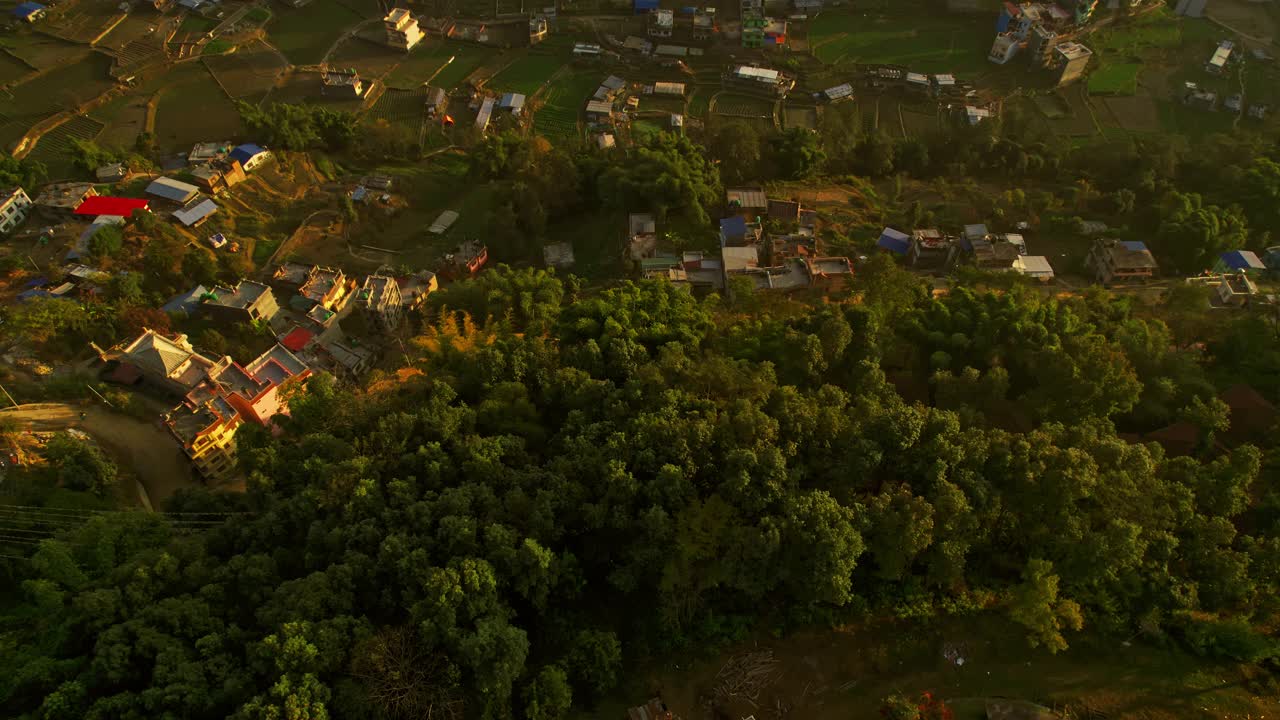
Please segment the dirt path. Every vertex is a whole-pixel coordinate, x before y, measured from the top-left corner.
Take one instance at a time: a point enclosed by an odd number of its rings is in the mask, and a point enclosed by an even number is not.
[[[77,428],[91,435],[137,475],[153,506],[158,507],[179,489],[200,486],[193,475],[191,465],[173,438],[157,424],[152,424],[96,406],[79,406],[61,403],[39,403],[4,409],[0,415],[17,419],[24,429],[50,431]],[[83,421],[78,417],[83,410],[85,417]]]

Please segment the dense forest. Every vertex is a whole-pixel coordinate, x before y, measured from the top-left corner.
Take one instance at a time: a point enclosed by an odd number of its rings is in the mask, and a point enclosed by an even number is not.
[[[1025,629],[1027,642],[1058,652],[1082,629],[1181,645],[1206,656],[1263,664],[1276,657],[1280,539],[1276,449],[1228,441],[1233,420],[1217,390],[1242,382],[1273,398],[1280,389],[1280,343],[1274,322],[1247,314],[1207,326],[1173,302],[1155,309],[1100,291],[1059,299],[1020,287],[995,291],[977,282],[935,298],[910,274],[877,258],[862,267],[852,286],[820,303],[699,300],[665,282],[626,283],[591,293],[550,273],[501,267],[433,294],[405,368],[352,390],[319,376],[295,390],[279,435],[242,429],[239,452],[248,492],[180,494],[168,510],[227,514],[224,524],[192,533],[145,512],[103,516],[41,544],[30,562],[2,566],[21,597],[4,606],[0,698],[6,715],[33,718],[560,718],[607,695],[628,667],[694,644],[715,644],[744,634],[874,618],[1002,613]],[[1179,419],[1195,424],[1201,441],[1185,457],[1127,438]]]

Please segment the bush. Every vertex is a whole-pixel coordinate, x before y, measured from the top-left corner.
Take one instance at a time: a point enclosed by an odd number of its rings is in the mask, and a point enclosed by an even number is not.
[[[1192,651],[1203,657],[1221,658],[1253,663],[1277,656],[1280,646],[1274,641],[1258,632],[1245,620],[1240,618],[1222,619],[1207,619],[1187,616],[1184,620],[1181,629],[1184,640]]]

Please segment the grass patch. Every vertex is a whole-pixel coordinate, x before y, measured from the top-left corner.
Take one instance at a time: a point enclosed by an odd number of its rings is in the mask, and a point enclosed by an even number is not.
[[[13,103],[6,102],[4,106],[24,115],[46,116],[59,110],[75,108],[80,104],[101,94],[113,85],[109,72],[112,59],[100,53],[91,53],[77,62],[53,70],[34,81],[24,83],[12,89]]]
[[[989,69],[986,57],[990,45],[991,25],[985,18],[980,20],[957,16],[922,15],[917,7],[905,7],[903,15],[870,17],[861,12],[825,11],[811,21],[809,31],[810,48],[816,58],[830,66],[854,63],[882,63],[906,65],[916,72],[931,73],[947,72],[976,75]]]
[[[104,127],[103,123],[85,116],[77,116],[42,136],[29,157],[45,164],[51,179],[64,179],[71,178],[78,174],[71,154],[73,140],[93,140],[100,134]]]
[[[357,12],[335,0],[315,0],[301,9],[285,11],[275,15],[267,28],[268,35],[275,46],[294,64],[315,64],[323,60],[326,52],[345,31],[362,19]]]
[[[216,28],[219,23],[217,19],[207,18],[198,14],[189,13],[179,27],[178,32],[193,35],[202,35]]]
[[[400,89],[411,89],[424,84],[451,89],[459,85],[492,55],[493,51],[487,48],[452,42],[431,42],[422,44],[404,58],[396,68],[385,77],[384,81],[389,88]]]
[[[1180,45],[1183,39],[1182,22],[1166,10],[1162,10],[1139,16],[1133,20],[1124,22],[1107,27],[1092,35],[1088,44],[1097,52],[1137,54],[1145,50],[1174,48]]]
[[[220,39],[215,39],[206,44],[202,51],[202,55],[209,56],[222,55],[234,49],[235,45],[228,41]]]
[[[32,72],[34,70],[24,62],[11,55],[6,52],[0,52],[0,85],[8,84]]]
[[[558,56],[530,55],[514,62],[491,79],[488,85],[494,89],[532,95],[538,91],[555,73],[564,63],[564,59]]]
[[[201,64],[188,64],[171,72],[170,82],[161,92],[156,113],[155,135],[157,144],[165,151],[187,151],[195,142],[238,138],[243,132],[239,114],[208,71]]]
[[[261,7],[255,7],[243,16],[244,20],[251,23],[261,24],[271,18],[271,12],[265,8]]]
[[[1089,76],[1088,83],[1089,93],[1095,95],[1132,95],[1136,93],[1139,73],[1142,67],[1141,63],[1128,62],[1130,63],[1105,64]]]

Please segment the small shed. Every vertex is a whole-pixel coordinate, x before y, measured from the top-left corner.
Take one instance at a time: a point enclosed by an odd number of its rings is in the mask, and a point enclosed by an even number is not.
[[[12,16],[17,19],[22,20],[29,23],[33,23],[42,18],[46,14],[47,10],[44,5],[34,2],[21,2],[16,6],[12,12]]]
[[[128,169],[123,163],[110,163],[97,168],[95,171],[95,176],[99,182],[108,183],[113,183],[123,180],[127,175]]]
[[[459,217],[459,213],[452,210],[444,210],[428,228],[428,232],[435,235],[442,235],[456,222]]]
[[[211,199],[207,198],[171,213],[174,217],[186,227],[197,227],[218,211],[218,207]]]
[[[499,108],[508,111],[513,115],[518,115],[522,112],[526,99],[525,95],[517,93],[506,93],[501,98],[498,104]]]
[[[199,194],[199,188],[194,185],[166,177],[160,177],[151,182],[146,188],[145,193],[170,201],[180,203],[187,203]]]
[[[911,245],[910,236],[905,233],[889,227],[885,227],[877,243],[878,247],[898,255],[906,255],[910,249]]]
[[[1054,277],[1054,272],[1047,258],[1043,256],[1033,256],[1023,255],[1014,260],[1013,269],[1022,275],[1036,279],[1042,282],[1050,282]]]
[[[1243,272],[1261,272],[1266,270],[1266,266],[1254,252],[1245,250],[1237,250],[1221,254],[1214,270],[1220,272],[1238,271]]]
[[[685,84],[672,82],[654,82],[653,91],[655,95],[680,96],[684,96],[686,89]]]

